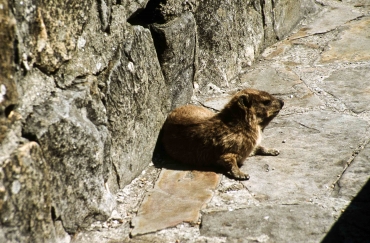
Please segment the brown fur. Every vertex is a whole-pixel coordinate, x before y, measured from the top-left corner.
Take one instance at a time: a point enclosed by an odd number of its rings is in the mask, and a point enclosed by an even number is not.
[[[283,101],[274,97],[267,92],[250,89],[246,89],[237,93],[221,111],[216,114],[205,108],[192,105],[188,105],[177,108],[170,113],[163,127],[163,134],[162,141],[165,149],[169,156],[182,163],[203,166],[211,166],[217,164],[223,166],[232,177],[236,179],[249,179],[249,175],[241,172],[239,168],[247,157],[252,154],[279,155],[278,151],[274,149],[267,149],[259,145],[261,138],[261,132],[278,113],[284,105]]]

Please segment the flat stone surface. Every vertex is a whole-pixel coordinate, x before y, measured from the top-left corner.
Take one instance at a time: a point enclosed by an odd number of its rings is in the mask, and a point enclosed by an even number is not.
[[[333,72],[328,78],[324,79],[322,83],[318,83],[318,86],[322,88],[327,92],[339,99],[351,110],[356,113],[360,113],[366,111],[370,111],[370,70],[370,66],[368,63],[366,66],[362,66],[354,68],[343,69]]]
[[[318,98],[314,96],[312,91],[310,91],[297,74],[290,69],[290,67],[272,66],[262,67],[252,71],[245,74],[240,75],[241,86],[244,88],[253,88],[266,91],[270,93],[278,96],[284,99],[285,102],[284,109],[288,107],[314,107],[322,105],[322,103]]]
[[[227,242],[318,242],[325,236],[325,232],[329,231],[329,226],[334,220],[329,210],[316,205],[305,204],[299,205],[280,205],[268,206],[250,207],[233,211],[220,212],[205,214],[202,220],[201,234],[209,236],[227,237]]]
[[[200,216],[200,210],[204,204],[208,202],[212,198],[213,192],[219,183],[220,175],[213,172],[187,171],[163,169],[157,181],[153,190],[147,194],[139,210],[137,216],[131,221],[134,228],[131,233],[132,236],[143,234],[175,226],[183,222],[188,222],[194,224],[198,223]]]
[[[239,89],[252,88],[262,90],[283,98],[285,103],[284,110],[299,107],[311,108],[323,105],[323,102],[310,91],[297,74],[290,70],[289,67],[278,67],[270,66],[266,67],[262,66],[244,74],[239,75],[238,80],[240,84]],[[215,97],[206,99],[202,104],[207,107],[217,110],[221,110],[227,102],[231,99],[232,95],[221,97]]]
[[[233,96],[229,95],[228,96],[217,98],[216,97],[205,99],[204,103],[203,101],[202,103],[203,105],[209,108],[219,111],[224,107],[231,98]]]
[[[295,34],[291,35],[288,39],[293,39],[314,34],[326,33],[335,29],[347,23],[352,20],[362,16],[361,10],[352,5],[347,5],[339,3],[335,1],[331,1],[323,0],[322,2],[325,6],[324,10],[320,12],[317,16],[314,17],[314,21],[306,25]]]
[[[352,199],[351,204],[347,207],[336,221],[334,225],[326,235],[322,243],[341,242],[369,242],[370,236],[370,196],[370,180],[368,180],[366,184],[363,186],[354,199]],[[351,184],[352,187],[355,184]]]
[[[368,143],[365,147],[352,162],[338,182],[338,189],[335,194],[338,198],[343,198],[351,200],[351,203],[337,220],[322,242],[324,243],[337,242],[369,242],[370,236],[370,159],[370,146]]]
[[[354,199],[367,183],[369,184],[370,176],[370,144],[368,144],[359,154],[354,160],[346,171],[343,175],[339,182],[340,189],[338,193],[338,196],[343,198],[350,199],[350,200]],[[365,196],[360,200],[364,202],[370,203],[370,192]]]
[[[355,62],[360,61],[370,60],[370,17],[366,17],[358,21],[352,22],[342,27],[349,28],[345,31],[343,31],[339,37],[339,39],[329,44],[329,49],[321,54],[321,62],[326,63],[326,62],[339,61]]]
[[[251,178],[248,182],[243,182],[250,192],[269,201],[284,203],[308,202],[316,197],[328,195],[328,190],[337,177],[342,172],[345,161],[351,156],[353,149],[351,145],[355,145],[360,143],[362,134],[369,128],[369,124],[363,120],[346,115],[325,111],[314,111],[306,113],[290,115],[285,117],[279,117],[275,120],[273,120],[271,125],[266,128],[264,138],[261,144],[269,147],[273,147],[281,151],[280,155],[276,157],[258,156],[248,158],[241,170],[249,173]]]

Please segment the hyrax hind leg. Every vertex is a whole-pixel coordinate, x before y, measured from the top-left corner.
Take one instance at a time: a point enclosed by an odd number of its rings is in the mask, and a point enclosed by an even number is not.
[[[243,180],[247,180],[249,179],[249,175],[244,173],[241,171],[240,170],[237,164],[237,159],[238,155],[230,153],[229,153],[221,156],[221,158],[216,162],[219,164],[225,168],[226,168],[229,173],[230,171],[231,176],[236,179]]]
[[[280,154],[279,150],[272,148],[266,148],[262,146],[258,145],[252,152],[249,156],[259,155],[263,155],[276,156]]]

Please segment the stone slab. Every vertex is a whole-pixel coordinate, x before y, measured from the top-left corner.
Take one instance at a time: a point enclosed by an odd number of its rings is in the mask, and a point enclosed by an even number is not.
[[[340,189],[338,193],[338,197],[345,198],[350,200],[354,199],[365,185],[370,182],[370,144],[368,144],[358,155],[347,169],[339,181],[339,185]],[[360,200],[370,203],[370,193],[365,196]]]
[[[350,205],[345,210],[333,226],[323,241],[323,243],[336,242],[352,242],[355,238],[355,242],[369,242],[370,236],[370,159],[370,146],[368,143],[353,161],[342,176],[338,183],[339,188],[335,196],[346,199],[351,201]]]
[[[252,88],[266,91],[281,98],[283,98],[285,103],[284,110],[288,109],[293,109],[299,107],[309,108],[318,107],[323,105],[322,101],[310,91],[302,80],[291,70],[287,67],[262,66],[244,74],[239,75],[238,80],[241,84],[239,89]],[[206,99],[203,105],[218,110],[222,109],[226,103],[233,97],[230,94],[229,96],[217,97]]]
[[[200,210],[205,203],[209,202],[213,195],[213,192],[219,184],[220,175],[213,172],[197,171],[171,170],[163,169],[152,191],[148,192],[140,207],[137,216],[131,221],[134,228],[131,233],[132,236],[140,235],[175,226],[183,222],[187,222],[193,224],[197,224],[200,217]]]
[[[216,97],[211,98],[207,98],[202,104],[207,107],[219,111],[223,108],[232,97],[231,95],[226,95],[228,96],[220,97],[216,98]]]
[[[367,122],[355,117],[327,111],[312,111],[301,114],[297,114],[281,117],[277,117],[265,130],[262,145],[278,149],[281,153],[276,157],[260,156],[256,156],[248,158],[241,170],[250,175],[250,180],[243,183],[252,194],[269,202],[292,203],[311,201],[321,197],[328,197],[330,189],[328,190],[337,177],[342,172],[344,164],[352,154],[354,147],[363,139],[360,134],[364,134],[369,127]]]
[[[322,243],[341,242],[369,242],[370,236],[370,196],[370,179],[362,188],[353,200],[352,200],[350,205],[345,209],[341,215],[336,221],[322,242]]]
[[[361,11],[353,6],[349,5],[342,4],[334,1],[329,1],[323,0],[325,1],[321,1],[325,6],[321,12],[315,17],[314,21],[304,26],[301,30],[294,34],[289,37],[289,39],[294,39],[316,34],[326,33],[339,27],[343,25],[352,20],[362,16]]]
[[[334,220],[331,216],[331,211],[315,205],[305,204],[300,205],[278,205],[270,206],[250,207],[243,209],[232,211],[220,212],[205,214],[202,218],[202,226],[200,230],[201,234],[207,236],[227,237],[227,242],[318,242],[324,237],[326,232],[331,228],[327,226],[332,224]]]
[[[335,71],[327,78],[321,83],[317,83],[317,85],[325,90],[325,91],[339,99],[351,110],[356,113],[359,113],[370,110],[370,65],[353,68],[349,68]]]
[[[245,74],[241,75],[240,80],[241,78],[243,88],[253,88],[263,90],[280,97],[284,99],[285,105],[284,110],[288,107],[314,107],[322,105],[322,102],[316,97],[313,94],[307,87],[297,74],[294,73],[289,67],[285,67],[263,66],[262,68],[256,69],[252,71]]]
[[[329,48],[321,54],[321,62],[325,63],[337,61],[344,62],[351,62],[366,61],[370,60],[370,17],[365,17],[365,18],[355,21],[349,23],[343,26],[348,29],[340,34],[339,39],[329,43]]]

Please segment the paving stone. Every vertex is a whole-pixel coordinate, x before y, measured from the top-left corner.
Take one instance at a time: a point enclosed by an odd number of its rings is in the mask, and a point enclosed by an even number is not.
[[[223,108],[232,97],[232,95],[228,95],[228,96],[216,98],[217,97],[208,98],[203,102],[201,103],[205,106],[213,109],[219,111]]]
[[[257,68],[250,72],[241,75],[240,79],[243,87],[252,87],[256,89],[264,90],[273,94],[291,94],[297,91],[293,88],[297,85],[301,84],[302,82],[297,75],[290,71],[282,67],[274,67],[268,66],[270,67],[265,67]]]
[[[335,29],[342,25],[363,15],[360,9],[358,9],[352,5],[346,5],[339,3],[335,1],[327,1],[325,0],[320,2],[327,6],[318,14],[312,22],[306,25],[297,32],[297,33],[290,36],[289,39],[302,38],[300,37],[316,34],[325,33]]]
[[[267,48],[261,55],[265,60],[276,60],[281,63],[291,66],[304,65],[312,65],[315,60],[319,57],[323,49],[331,39],[337,39],[336,35],[339,29],[344,29],[340,26],[343,26],[359,17],[363,16],[362,11],[354,6],[341,4],[335,1],[321,1],[325,8],[310,22],[304,25],[295,33],[290,36],[286,39]],[[330,37],[322,35],[329,33]]]
[[[240,83],[240,89],[249,88],[253,88],[265,91],[284,99],[285,104],[284,109],[296,107],[303,107],[308,108],[317,107],[323,105],[322,101],[318,97],[313,94],[296,74],[288,68],[280,67],[262,66],[251,71],[240,75],[238,79]],[[228,96],[208,98],[202,104],[217,110],[221,110],[227,102],[231,99],[231,95]]]
[[[327,92],[344,102],[347,107],[355,113],[359,113],[370,110],[370,65],[353,68],[344,69],[335,71],[327,78],[321,83],[316,84]]]
[[[278,205],[270,206],[250,207],[243,209],[233,211],[219,212],[207,214],[202,217],[202,226],[200,230],[202,235],[209,236],[227,237],[227,242],[317,242],[324,237],[326,232],[331,228],[327,227],[332,224],[334,220],[329,210],[316,205],[304,204],[300,205]]]
[[[294,203],[307,201],[311,201],[317,197],[322,197],[328,195],[330,187],[337,177],[342,172],[344,164],[351,155],[353,149],[352,145],[356,146],[363,139],[360,134],[364,134],[369,127],[367,122],[355,117],[327,111],[313,111],[301,114],[297,114],[281,117],[277,117],[265,130],[262,145],[280,150],[280,154],[276,157],[260,156],[256,156],[248,158],[241,170],[250,174],[250,180],[242,183],[247,187],[249,191],[256,196],[267,199],[269,202]]]
[[[366,184],[366,183],[370,183],[370,144],[368,144],[358,155],[347,169],[339,181],[339,185],[340,189],[337,196],[351,200],[357,196],[357,195]],[[360,200],[370,203],[370,192],[365,197]]]
[[[89,231],[84,231],[80,233],[75,235],[73,238],[72,243],[79,243],[83,242],[90,243],[98,243],[107,242],[111,243],[116,242],[128,242],[130,241],[129,236],[129,225],[128,223],[123,225],[116,228],[109,227],[100,227],[97,231],[97,229]],[[62,243],[62,241],[58,241],[58,243],[60,242]]]
[[[328,233],[322,243],[339,242],[370,242],[370,161],[370,145],[368,144],[358,155],[351,164],[338,182],[339,186],[336,196],[339,198],[351,199],[351,204],[347,207]]]
[[[313,94],[296,74],[287,67],[282,67],[281,65],[277,67],[271,66],[264,66],[251,72],[241,75],[242,87],[244,88],[251,87],[269,92],[270,93],[279,96],[284,99],[285,104],[284,109],[287,107],[305,106],[306,108],[310,107],[314,107],[322,105],[322,102],[315,96]]]
[[[198,223],[200,216],[199,210],[211,199],[214,191],[218,185],[220,177],[221,176],[213,172],[174,170],[163,169],[157,181],[153,190],[147,194],[139,209],[137,216],[131,221],[134,228],[131,233],[132,236],[140,235],[175,226],[183,222],[188,222],[194,224]]]
[[[370,60],[370,17],[366,17],[360,20],[351,22],[343,26],[348,29],[340,34],[339,39],[329,44],[329,49],[321,54],[321,62],[325,63],[330,62],[336,61],[345,62],[350,62],[365,61]]]
[[[342,0],[342,2],[350,4],[357,8],[363,9],[366,10],[370,10],[370,2],[367,0]],[[366,14],[366,11],[365,12]]]
[[[350,205],[346,208],[325,237],[322,243],[341,242],[370,242],[370,196],[370,179],[362,188],[353,200],[352,200]],[[353,187],[353,184],[348,185]]]

